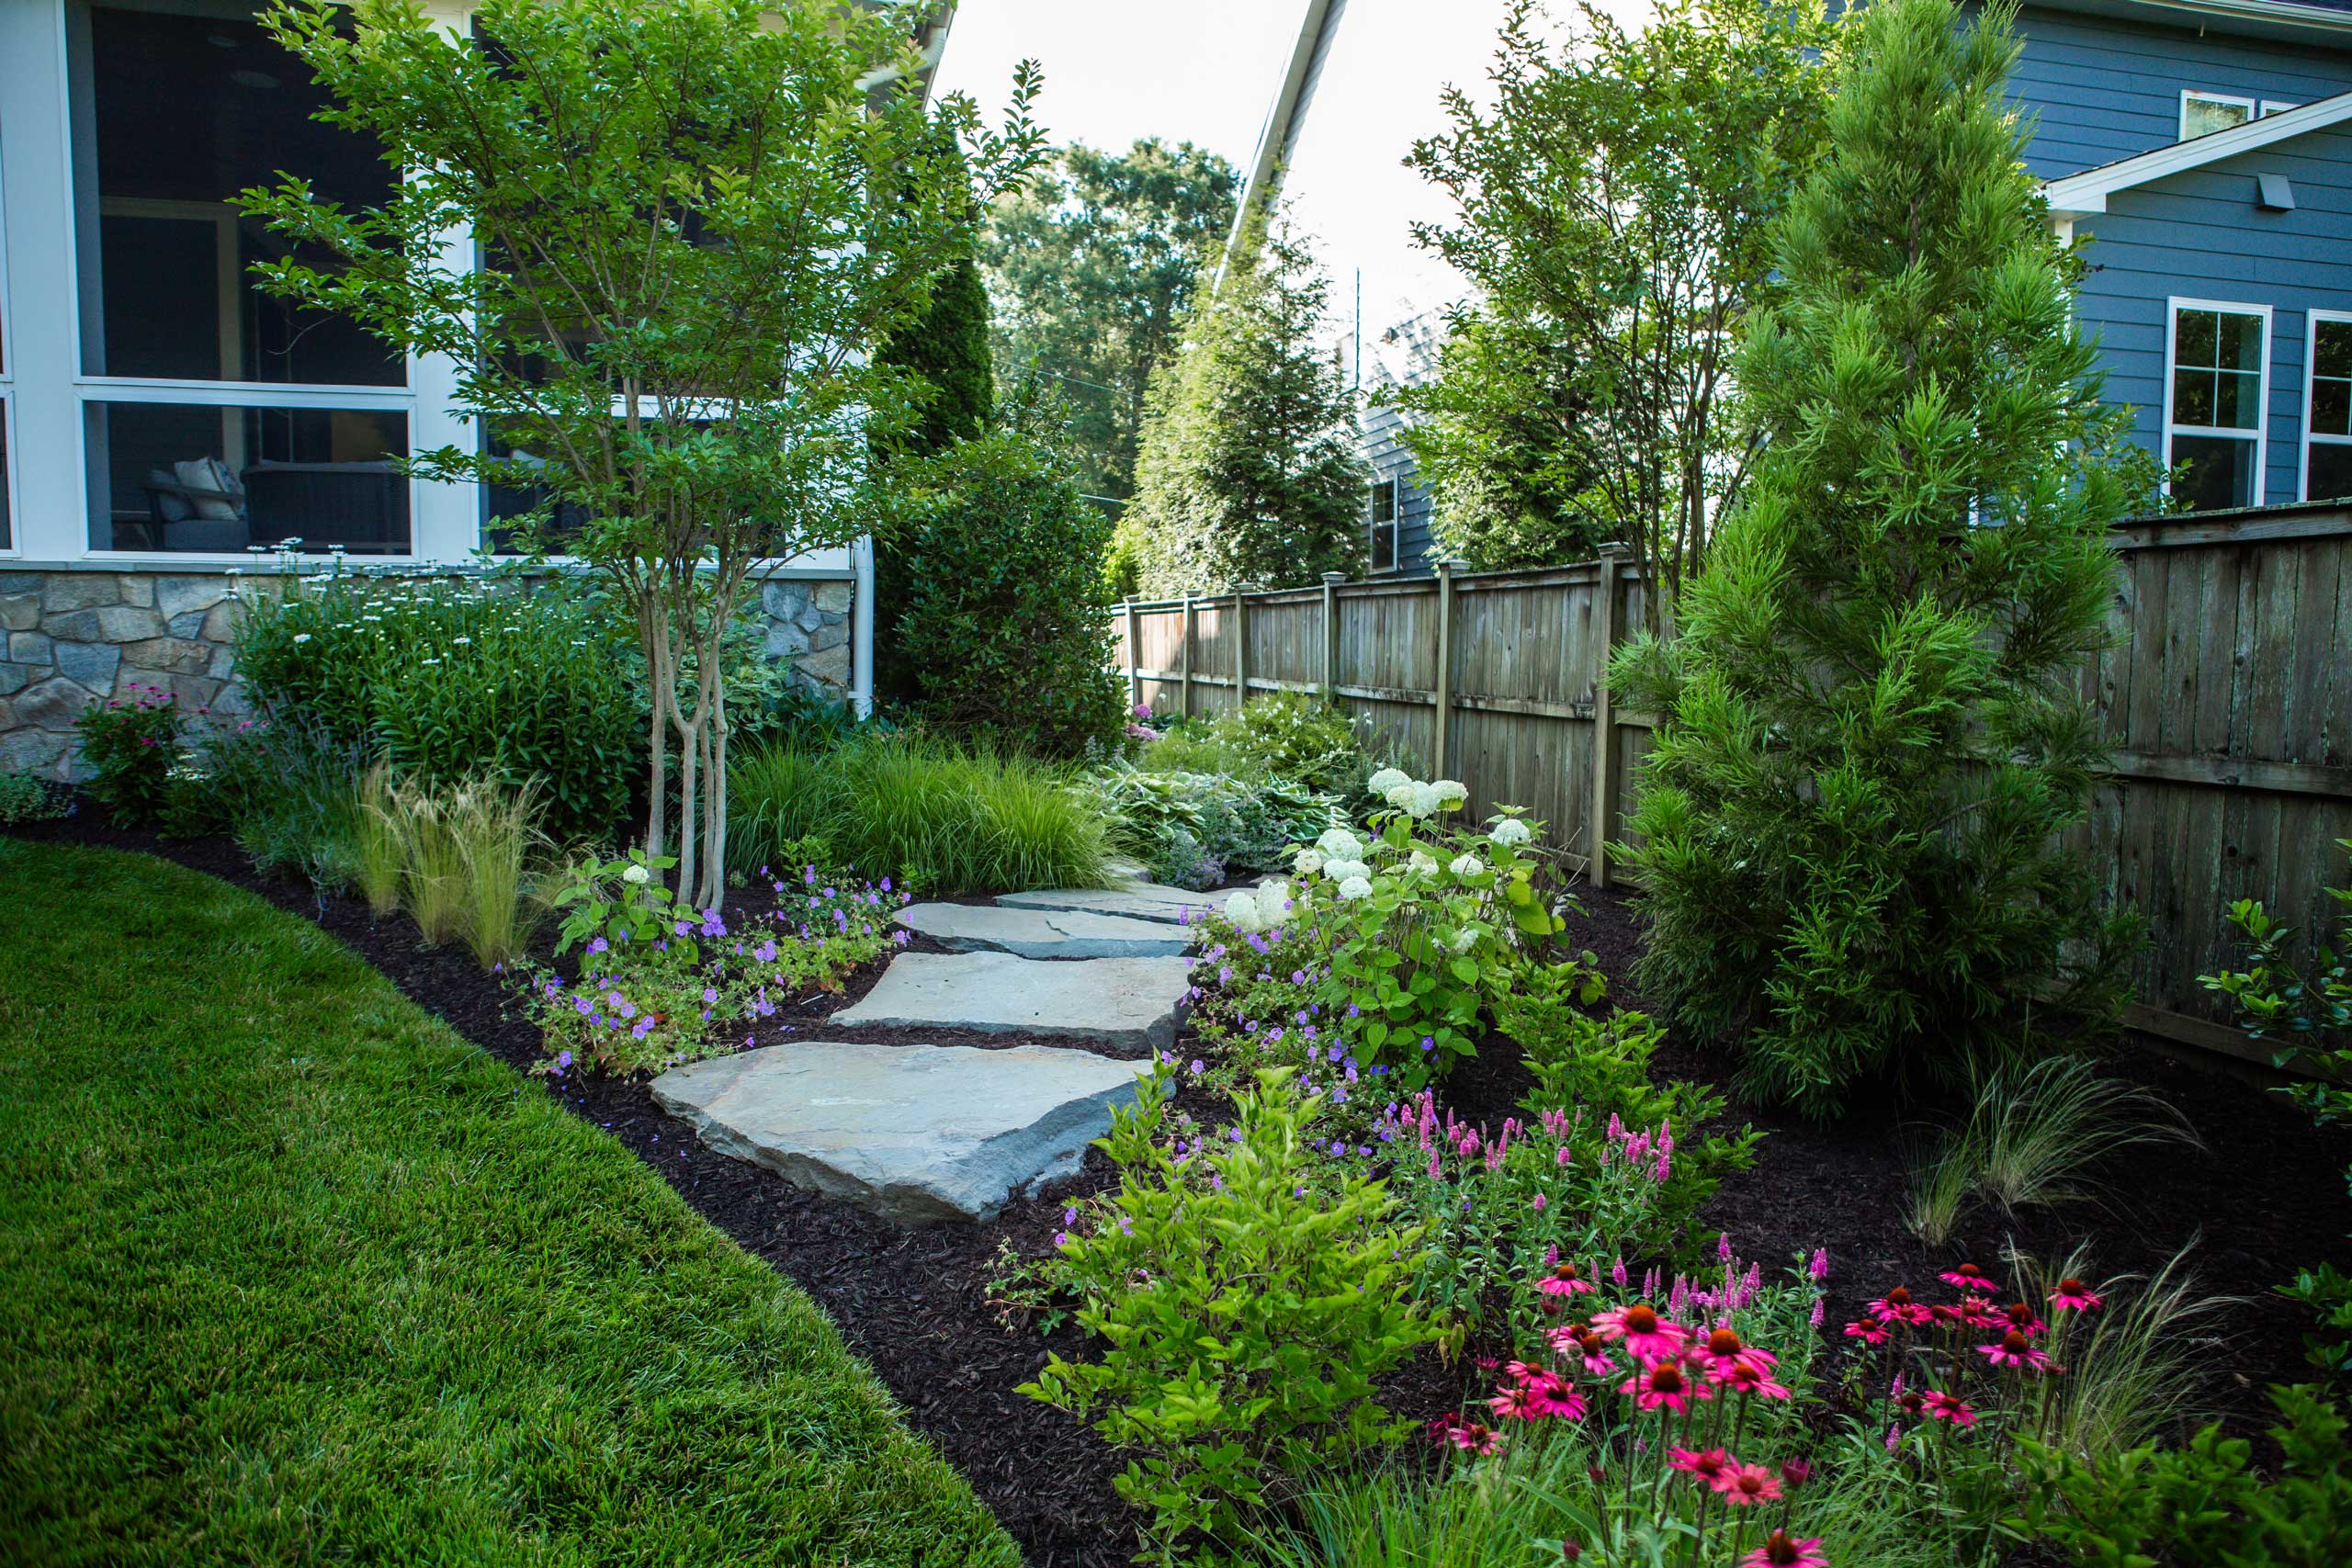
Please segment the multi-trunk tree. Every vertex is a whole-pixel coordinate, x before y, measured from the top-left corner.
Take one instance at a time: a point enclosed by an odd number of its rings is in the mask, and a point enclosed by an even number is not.
[[[906,10],[802,0],[483,0],[469,31],[447,31],[407,0],[280,0],[265,22],[334,96],[329,118],[375,138],[402,179],[385,206],[353,212],[318,198],[299,173],[244,196],[246,209],[338,258],[331,267],[280,261],[256,269],[277,293],[355,316],[399,352],[444,355],[457,366],[456,406],[483,423],[488,440],[431,453],[412,466],[424,475],[536,490],[568,519],[563,547],[605,575],[637,618],[651,688],[649,851],[671,852],[669,746],[681,754],[676,844],[679,896],[715,908],[724,893],[728,732],[720,645],[762,563],[852,542],[870,525],[869,441],[910,416],[910,378],[871,352],[922,309],[940,274],[973,248],[975,210],[1040,156],[1043,138],[1025,116],[1035,72],[1023,67],[1004,129],[987,133],[967,99],[926,107]]]
[[[1741,1049],[1750,1089],[1819,1115],[1838,1111],[1860,1082],[1954,1068],[1976,1052],[2031,1047],[2062,1029],[2112,1018],[2135,927],[2105,908],[2088,860],[2064,840],[2086,817],[2103,741],[2083,694],[2082,672],[2105,639],[2116,564],[2106,535],[2154,476],[2124,454],[2119,412],[2099,403],[2091,350],[2069,317],[2080,257],[2053,236],[2023,153],[2029,130],[2004,98],[2017,45],[2005,5],[1967,17],[1946,0],[1884,0],[1848,17],[1834,51],[1827,150],[1774,228],[1774,259],[1786,288],[1747,328],[1737,368],[1762,446],[1757,468],[1680,604],[1679,637],[1639,640],[1613,667],[1621,700],[1659,715],[1639,807],[1625,824],[1651,935],[1638,980],[1681,1024]]]

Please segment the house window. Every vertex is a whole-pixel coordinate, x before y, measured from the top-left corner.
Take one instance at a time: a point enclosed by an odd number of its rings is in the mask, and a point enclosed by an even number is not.
[[[2255,98],[2194,90],[2183,90],[2180,101],[2179,139],[2184,141],[2244,124],[2257,117],[2257,106]]]
[[[1370,488],[1368,511],[1370,525],[1371,568],[1374,572],[1394,571],[1400,565],[1398,482],[1394,477],[1375,480]]]
[[[412,397],[406,362],[345,316],[302,310],[262,291],[250,270],[258,262],[294,259],[322,266],[332,262],[237,211],[235,193],[298,174],[322,197],[353,209],[386,202],[396,178],[371,141],[313,118],[329,100],[304,65],[266,36],[248,8],[205,0],[143,0],[136,6],[74,2],[68,12],[82,396],[90,549],[227,553],[300,536],[312,549],[340,543],[356,552],[404,555],[412,550],[407,482],[387,466],[406,454]]]
[[[2301,498],[2312,502],[2352,497],[2352,313],[2312,311],[2310,318],[2311,338]]]
[[[2259,118],[2265,118],[2287,112],[2302,106],[2299,103],[2265,99],[2260,104]]]
[[[2175,473],[2169,492],[2194,511],[2252,505],[2262,502],[2263,411],[2267,403],[2267,351],[2270,316],[2269,307],[2173,299],[2170,304],[2165,463]]]

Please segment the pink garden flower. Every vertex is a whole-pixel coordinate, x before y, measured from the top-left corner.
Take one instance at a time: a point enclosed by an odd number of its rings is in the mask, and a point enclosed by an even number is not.
[[[1973,1263],[1962,1263],[1953,1269],[1943,1272],[1940,1279],[1964,1291],[1986,1293],[1996,1292],[1998,1287]]]
[[[2012,1328],[1999,1341],[1976,1347],[1977,1352],[1985,1356],[1996,1366],[2012,1367],[2039,1371],[2056,1366],[2047,1355],[2033,1346],[2024,1332]]]
[[[1775,1529],[1761,1545],[1740,1559],[1739,1568],[1827,1568],[1829,1559],[1822,1552],[1820,1538],[1793,1539],[1783,1530]]]
[[[1634,1398],[1638,1409],[1645,1412],[1664,1408],[1679,1415],[1687,1410],[1691,1403],[1713,1397],[1707,1386],[1688,1377],[1679,1360],[1661,1360],[1636,1373],[1620,1385],[1619,1392]]]
[[[1583,1323],[1571,1323],[1551,1330],[1547,1337],[1554,1350],[1565,1358],[1572,1357],[1580,1361],[1584,1371],[1592,1374],[1604,1374],[1614,1371],[1614,1365],[1602,1340]]]
[[[1724,1449],[1717,1448],[1702,1450],[1677,1448],[1670,1450],[1668,1468],[1684,1472],[1713,1488],[1719,1489],[1724,1480],[1736,1466]]]
[[[1734,1506],[1749,1506],[1779,1500],[1781,1494],[1781,1481],[1771,1471],[1761,1465],[1736,1465],[1717,1488],[1727,1505]]]
[[[1727,1390],[1770,1399],[1786,1400],[1792,1397],[1790,1388],[1772,1381],[1765,1369],[1752,1362],[1736,1361],[1721,1373],[1711,1373],[1721,1386]]]
[[[1549,1275],[1537,1284],[1536,1289],[1544,1294],[1563,1296],[1591,1292],[1595,1288],[1592,1282],[1582,1278],[1578,1268],[1575,1263],[1564,1260],[1556,1263]]]
[[[2050,1303],[2053,1310],[2069,1310],[2086,1313],[2098,1311],[2103,1305],[2103,1298],[2079,1280],[2070,1277],[2062,1280],[2057,1289],[2050,1297]]]
[[[1847,1337],[1857,1337],[1872,1346],[1883,1345],[1889,1337],[1885,1328],[1876,1321],[1866,1318],[1848,1324],[1844,1331]]]
[[[1928,1308],[1914,1301],[1906,1288],[1898,1285],[1888,1292],[1885,1297],[1869,1303],[1868,1309],[1871,1315],[1884,1323],[1901,1322],[1915,1325],[1926,1325],[1932,1321],[1933,1315]]]
[[[1685,1329],[1661,1319],[1656,1310],[1645,1303],[1611,1310],[1594,1314],[1592,1328],[1604,1339],[1623,1342],[1629,1353],[1645,1360],[1676,1357],[1688,1337]]]
[[[1714,1330],[1694,1347],[1694,1353],[1710,1377],[1718,1382],[1726,1381],[1730,1370],[1736,1366],[1751,1366],[1759,1373],[1768,1372],[1777,1364],[1777,1359],[1773,1354],[1745,1344],[1735,1331],[1726,1327]]]
[[[1449,1413],[1430,1425],[1437,1437],[1464,1451],[1481,1456],[1492,1454],[1499,1445],[1500,1435],[1482,1423],[1462,1421],[1456,1413]]]
[[[2046,1325],[2028,1303],[2020,1302],[2011,1304],[2006,1311],[2002,1323],[2006,1329],[2023,1333],[2029,1337],[2038,1337],[2044,1331]]]
[[[1972,1427],[1978,1418],[1973,1408],[1952,1393],[1930,1390],[1920,1395],[1927,1414],[1934,1418],[1949,1421],[1960,1427]]]

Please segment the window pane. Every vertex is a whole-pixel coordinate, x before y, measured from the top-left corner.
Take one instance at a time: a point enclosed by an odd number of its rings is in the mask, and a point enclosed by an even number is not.
[[[319,197],[354,208],[383,203],[392,191],[391,173],[368,140],[311,118],[327,98],[302,64],[246,17],[200,14],[185,0],[133,10],[96,5],[75,34],[77,122],[93,128],[94,155],[77,160],[76,219],[83,255],[82,332],[85,372],[99,375],[329,384],[401,385],[402,361],[346,318],[299,310],[254,288],[251,264],[290,255],[322,265],[326,256],[294,247],[229,205],[240,189],[277,184],[281,171],[311,179]]]
[[[2184,309],[2178,312],[2176,338],[2176,363],[2181,366],[2211,367],[2216,365],[2218,318],[2213,311]]]
[[[1382,524],[1372,528],[1372,569],[1374,572],[1392,570],[1396,567],[1396,531],[1394,524]]]
[[[12,518],[10,509],[10,483],[9,455],[6,443],[7,410],[6,399],[0,399],[0,551],[13,547]]]
[[[2258,315],[2224,312],[2218,316],[2217,328],[2220,355],[2214,363],[2222,368],[2258,372],[2261,365],[2263,321]]]
[[[2176,423],[2207,426],[2214,423],[2214,372],[2191,368],[2176,369],[2173,419]]]
[[[86,405],[92,549],[232,552],[298,537],[307,551],[324,552],[338,546],[353,554],[405,554],[410,547],[409,480],[392,466],[408,449],[407,416],[396,412],[93,402]]]
[[[2250,108],[2246,104],[2223,102],[2192,94],[2185,97],[2182,114],[2181,139],[2185,141],[2245,123],[2250,117]]]
[[[2312,386],[2312,430],[2316,435],[2352,435],[2352,381],[2339,378],[2315,378]]]
[[[2237,438],[2175,435],[2172,446],[2172,461],[2181,471],[2172,484],[2172,495],[2194,511],[2245,506],[2253,504],[2255,442]]]
[[[1382,480],[1374,483],[1370,490],[1372,521],[1376,524],[1392,522],[1396,515],[1396,490],[1393,481]]]
[[[2309,448],[2306,495],[2309,500],[2317,501],[2352,498],[2352,443],[2314,443]]]
[[[2335,378],[2352,378],[2352,321],[2324,319],[2313,321],[2314,368],[2317,375]]]
[[[2216,376],[2216,412],[2210,423],[2220,427],[2240,429],[2258,429],[2260,423],[2260,378],[2258,374],[2223,370]]]

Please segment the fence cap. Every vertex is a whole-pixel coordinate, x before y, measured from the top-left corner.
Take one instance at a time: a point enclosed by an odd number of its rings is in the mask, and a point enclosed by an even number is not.
[[[1346,573],[1335,571],[1326,571],[1321,574],[1321,581],[1328,583],[1340,583],[1349,581]]]

